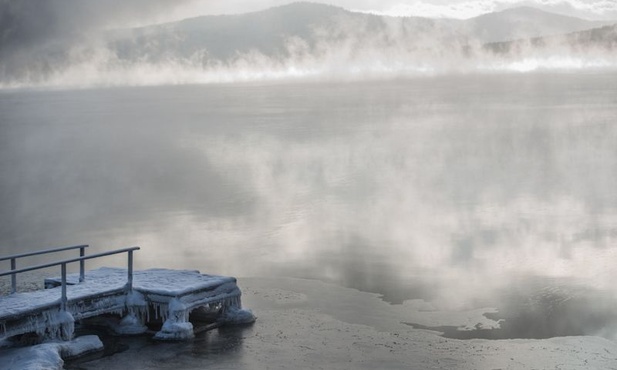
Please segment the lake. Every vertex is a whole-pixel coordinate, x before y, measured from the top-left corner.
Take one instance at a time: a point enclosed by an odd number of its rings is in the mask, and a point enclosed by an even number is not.
[[[424,300],[440,310],[455,311],[492,307],[500,309],[494,318],[517,324],[515,329],[505,327],[488,338],[537,338],[590,334],[615,339],[617,324],[614,283],[617,274],[617,110],[617,74],[600,72],[465,75],[356,82],[261,83],[63,90],[5,90],[0,92],[0,240],[2,255],[60,245],[91,244],[91,253],[138,244],[136,268],[164,267],[198,269],[206,273],[265,278],[277,277],[310,279],[378,295],[383,302],[397,306],[408,300]],[[126,263],[111,256],[107,260],[88,261],[89,267]],[[487,333],[476,330],[469,337],[487,337]]]

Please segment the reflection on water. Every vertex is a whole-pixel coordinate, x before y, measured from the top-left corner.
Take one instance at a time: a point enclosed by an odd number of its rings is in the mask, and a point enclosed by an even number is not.
[[[431,78],[400,81],[340,84],[190,86],[72,91],[20,91],[0,93],[0,203],[0,243],[4,254],[30,248],[88,242],[97,250],[134,244],[143,246],[137,257],[138,267],[197,268],[208,272],[241,276],[292,276],[319,279],[383,295],[384,299],[395,304],[411,298],[424,298],[443,308],[460,309],[486,304],[498,307],[510,305],[502,290],[511,288],[515,276],[535,276],[572,279],[609,297],[615,275],[617,224],[617,125],[617,76],[604,74],[530,74]]]
[[[540,339],[563,336],[597,335],[613,340],[617,340],[617,301],[614,294],[589,289],[571,282],[566,282],[562,279],[550,279],[534,277],[522,279],[501,289],[492,303],[499,305],[499,311],[495,313],[485,313],[486,317],[500,322],[500,327],[496,329],[483,328],[478,325],[474,330],[465,330],[452,326],[432,327],[409,323],[413,327],[441,332],[444,337],[462,339],[482,338],[487,339],[506,339],[523,338]]]

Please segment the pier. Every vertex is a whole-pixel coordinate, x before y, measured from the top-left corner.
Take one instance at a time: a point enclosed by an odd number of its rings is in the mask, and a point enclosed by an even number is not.
[[[126,248],[85,256],[86,245],[80,246],[66,247],[4,257],[0,257],[0,261],[11,261],[11,270],[0,272],[0,276],[11,276],[11,293],[0,297],[0,339],[9,338],[24,334],[35,333],[41,337],[68,340],[73,337],[75,322],[99,316],[116,316],[120,319],[113,329],[119,334],[144,334],[152,324],[161,323],[160,330],[156,332],[155,338],[163,340],[179,340],[191,338],[195,333],[190,318],[194,316],[208,316],[221,323],[246,323],[254,321],[252,314],[241,309],[241,292],[234,277],[207,275],[195,270],[152,269],[133,271],[133,255],[140,247]],[[17,282],[18,274],[52,267],[60,267],[60,276],[45,279],[45,289],[31,292],[19,292]],[[17,261],[24,257],[54,253],[74,249],[79,251],[79,257],[73,258],[17,269]],[[119,254],[127,254],[127,268],[107,267],[86,271],[85,261]],[[80,269],[78,273],[67,274],[67,264],[79,263]]]

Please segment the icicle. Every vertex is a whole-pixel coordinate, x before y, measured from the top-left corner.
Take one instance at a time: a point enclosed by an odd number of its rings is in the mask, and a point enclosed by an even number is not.
[[[127,294],[125,301],[126,308],[129,315],[133,315],[143,324],[149,320],[149,313],[148,304],[143,294],[137,291],[132,291]]]
[[[168,319],[168,311],[169,309],[168,304],[160,303],[157,304],[158,310],[158,318],[159,318],[164,321]]]
[[[151,304],[153,308],[155,316],[155,320],[160,320],[158,319],[165,320],[166,318],[164,313],[168,310],[167,309],[166,305],[161,303],[155,302],[151,302]]]
[[[71,340],[74,332],[74,318],[70,312],[62,311],[48,311],[43,311],[42,315],[44,320],[44,325],[40,326],[38,325],[38,319],[31,317],[29,319],[29,323],[31,327],[31,332],[35,332],[40,336],[51,339]]]

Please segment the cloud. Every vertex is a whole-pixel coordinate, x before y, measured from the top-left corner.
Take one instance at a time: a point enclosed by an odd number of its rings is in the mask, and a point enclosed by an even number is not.
[[[470,0],[444,2],[424,0],[414,1],[388,1],[375,6],[369,3],[360,3],[349,8],[360,11],[393,16],[417,16],[433,18],[446,18],[465,19],[488,13],[518,6],[531,6],[548,11],[566,15],[599,20],[617,20],[617,2],[610,0],[573,0],[569,1],[555,0]]]

